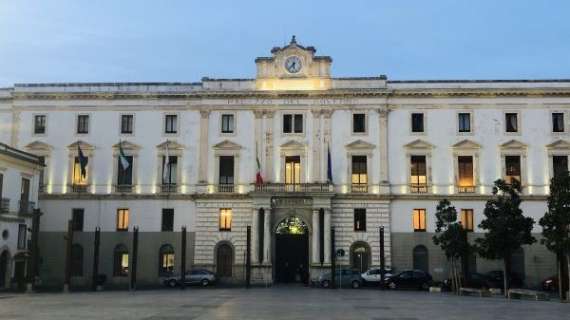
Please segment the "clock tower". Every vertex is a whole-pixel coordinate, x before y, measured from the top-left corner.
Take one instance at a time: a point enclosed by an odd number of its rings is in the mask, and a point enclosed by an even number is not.
[[[272,57],[259,57],[255,60],[257,68],[256,87],[259,90],[323,90],[330,89],[331,85],[330,68],[332,60],[329,56],[315,56],[316,50],[313,46],[306,47],[299,45],[294,35],[289,44],[283,47],[274,47],[271,51]]]

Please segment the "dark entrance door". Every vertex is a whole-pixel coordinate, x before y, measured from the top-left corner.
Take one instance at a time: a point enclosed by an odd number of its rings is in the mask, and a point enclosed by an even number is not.
[[[4,289],[6,286],[7,280],[8,260],[8,252],[4,250],[0,256],[0,289]]]
[[[308,253],[308,229],[305,223],[297,217],[289,217],[282,221],[278,226],[276,232],[276,259],[275,263],[276,281],[281,283],[308,282]]]
[[[17,286],[18,290],[22,291],[25,290],[26,280],[25,276],[26,274],[26,264],[25,260],[21,259],[17,260],[15,260],[14,265],[14,276]]]

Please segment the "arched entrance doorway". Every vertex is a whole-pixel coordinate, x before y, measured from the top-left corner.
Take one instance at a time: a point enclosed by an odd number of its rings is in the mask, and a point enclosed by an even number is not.
[[[363,273],[368,270],[370,262],[371,255],[370,254],[370,248],[367,243],[359,241],[354,243],[350,248],[351,264],[352,269],[357,270],[361,273]]]
[[[232,277],[233,255],[233,249],[229,243],[222,242],[217,246],[216,253],[216,272],[219,278],[227,278]]]
[[[8,282],[8,270],[9,256],[8,251],[4,250],[0,255],[0,289],[5,289]]]
[[[428,250],[425,246],[421,245],[417,245],[413,250],[413,268],[416,269],[421,270],[427,273],[429,273],[429,261]]]
[[[275,245],[276,250],[275,269],[275,277],[277,282],[285,283],[302,282],[309,280],[307,276],[309,271],[308,260],[308,238],[309,230],[305,222],[298,217],[292,216],[286,218],[280,222],[277,226],[275,233],[276,240]]]

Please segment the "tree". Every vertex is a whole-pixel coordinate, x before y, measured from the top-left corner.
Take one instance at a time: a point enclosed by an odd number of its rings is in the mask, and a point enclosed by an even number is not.
[[[499,179],[494,182],[493,193],[493,197],[486,202],[484,213],[485,219],[478,225],[481,229],[486,230],[483,237],[476,239],[477,249],[482,257],[489,259],[503,259],[504,295],[508,293],[511,262],[511,255],[522,246],[534,243],[536,240],[531,233],[535,222],[532,218],[524,216],[520,206],[522,201],[520,196],[521,188],[520,183],[514,179],[513,184],[508,184],[503,180]]]
[[[444,252],[451,266],[450,273],[450,277],[452,281],[452,290],[457,293],[461,285],[460,280],[458,266],[458,260],[460,259],[464,262],[470,251],[471,247],[467,239],[467,232],[457,220],[457,211],[446,198],[441,200],[436,209],[436,233],[433,237],[434,244],[439,245]]]
[[[566,254],[570,254],[570,233],[570,175],[567,171],[552,178],[550,186],[550,194],[548,198],[548,210],[539,222],[543,229],[541,242],[551,251],[556,254],[557,259],[558,277],[558,286],[561,300],[570,297],[566,297],[566,292],[568,289],[568,275],[566,258]]]

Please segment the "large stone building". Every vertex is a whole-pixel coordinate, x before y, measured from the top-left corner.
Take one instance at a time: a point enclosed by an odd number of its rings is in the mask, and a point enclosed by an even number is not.
[[[19,84],[0,90],[0,140],[46,159],[40,198],[42,212],[40,277],[45,285],[62,285],[64,274],[64,235],[70,218],[75,229],[72,265],[72,286],[90,283],[93,260],[93,233],[96,227],[102,228],[100,272],[107,275],[109,285],[128,284],[133,225],[139,227],[138,281],[156,285],[160,273],[180,268],[180,227],[188,226],[187,266],[213,269],[226,281],[243,279],[247,225],[252,227],[253,282],[294,281],[296,269],[309,267],[313,275],[331,264],[331,228],[335,230],[335,247],[348,253],[337,262],[360,269],[379,265],[379,226],[385,227],[386,263],[395,269],[418,268],[431,272],[437,280],[447,276],[447,262],[431,239],[435,228],[435,209],[439,199],[448,198],[459,211],[465,227],[473,231],[471,238],[479,236],[484,204],[497,178],[518,179],[523,186],[525,214],[537,220],[545,213],[549,181],[556,170],[566,170],[570,148],[569,132],[570,80],[400,81],[389,81],[386,76],[338,78],[331,76],[331,57],[316,55],[316,48],[300,46],[294,39],[287,46],[272,48],[270,57],[256,58],[257,74],[255,79],[204,79],[195,83],[99,83]],[[555,272],[554,256],[537,244],[525,247],[514,258],[514,271],[522,274],[530,287]],[[500,268],[500,262],[471,258],[471,268],[483,272]],[[258,169],[263,182],[256,180]],[[539,225],[532,231],[540,235]]]

